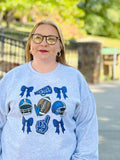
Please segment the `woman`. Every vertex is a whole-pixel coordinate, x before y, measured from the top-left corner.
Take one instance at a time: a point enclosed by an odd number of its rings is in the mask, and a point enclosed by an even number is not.
[[[54,22],[45,20],[35,25],[29,36],[26,48],[26,58],[28,62],[9,71],[0,82],[0,118],[1,144],[0,142],[1,150],[1,160],[73,160],[98,160],[98,133],[95,102],[92,94],[86,82],[80,72],[73,68],[66,65],[65,56],[65,49],[62,34],[58,26]]]

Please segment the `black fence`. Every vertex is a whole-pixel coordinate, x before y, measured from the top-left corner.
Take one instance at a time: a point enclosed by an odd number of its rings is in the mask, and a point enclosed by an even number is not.
[[[6,73],[7,72],[11,69],[21,64],[25,63],[25,42],[21,40],[18,40],[14,38],[7,36],[3,34],[0,34],[0,77],[4,76]]]
[[[26,40],[29,34],[28,32],[23,32],[12,30],[7,30],[3,29],[5,30],[1,30],[0,35],[0,78],[4,76],[7,72],[15,67],[24,63],[25,63],[25,52]],[[66,57],[68,64],[69,64],[74,67],[77,68],[78,62],[78,51],[76,46],[74,42],[72,41],[68,41],[70,42],[66,42]]]

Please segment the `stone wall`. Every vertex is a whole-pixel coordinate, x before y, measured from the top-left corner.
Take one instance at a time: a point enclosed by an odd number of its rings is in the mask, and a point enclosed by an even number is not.
[[[83,75],[84,75],[86,80],[87,80],[88,83],[99,83],[100,77],[100,69],[101,59],[102,43],[98,41],[84,41],[82,42],[78,42],[78,51],[79,55],[78,62],[78,68]]]

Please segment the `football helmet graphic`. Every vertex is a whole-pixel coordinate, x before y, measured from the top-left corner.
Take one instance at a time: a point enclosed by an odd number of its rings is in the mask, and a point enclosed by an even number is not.
[[[66,106],[64,102],[61,101],[57,101],[53,103],[52,108],[52,112],[57,115],[63,115],[66,108]]]
[[[32,104],[30,100],[25,98],[26,99],[22,99],[19,104],[19,107],[22,114],[25,114],[32,113]]]

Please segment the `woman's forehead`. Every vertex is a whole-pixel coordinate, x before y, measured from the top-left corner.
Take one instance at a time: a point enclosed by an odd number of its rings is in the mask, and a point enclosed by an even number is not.
[[[53,25],[47,24],[41,24],[36,28],[35,33],[43,34],[52,35],[58,35],[58,31],[57,30]]]

